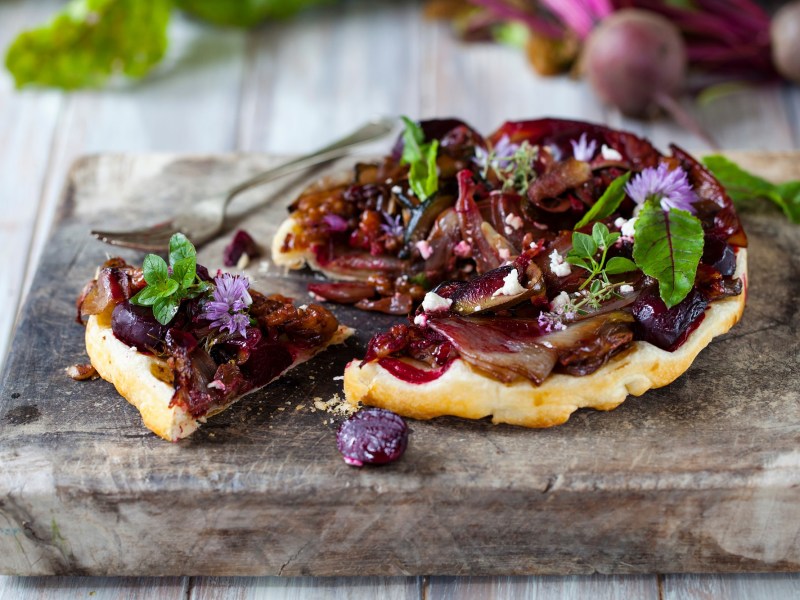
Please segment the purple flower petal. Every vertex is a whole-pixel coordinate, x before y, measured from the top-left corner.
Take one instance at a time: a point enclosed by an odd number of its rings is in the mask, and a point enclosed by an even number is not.
[[[341,232],[346,231],[348,227],[347,222],[344,218],[338,215],[334,214],[327,214],[323,216],[323,220],[326,224],[331,232]]]
[[[626,186],[626,192],[636,203],[641,205],[651,199],[657,200],[665,211],[675,208],[693,213],[695,212],[693,205],[698,198],[690,185],[685,171],[681,167],[670,170],[666,164],[662,163],[658,168],[647,168],[643,170],[630,180]]]
[[[596,140],[588,141],[586,133],[584,132],[577,141],[573,140],[569,140],[573,148],[573,155],[576,160],[587,162],[591,161],[595,156],[597,149],[597,144]]]

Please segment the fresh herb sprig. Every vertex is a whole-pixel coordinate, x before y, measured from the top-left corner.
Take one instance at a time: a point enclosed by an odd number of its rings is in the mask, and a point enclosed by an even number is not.
[[[792,223],[800,224],[800,181],[792,181],[779,184],[774,184],[753,174],[746,171],[734,162],[721,155],[711,155],[703,158],[704,163],[722,184],[732,199],[737,203],[758,198],[764,198],[770,200],[783,211],[785,215]]]
[[[129,300],[132,304],[152,307],[154,316],[159,323],[166,325],[174,318],[183,299],[198,297],[213,288],[212,283],[200,280],[197,276],[196,249],[183,233],[175,233],[169,241],[169,265],[160,255],[148,254],[143,261],[143,275],[147,285]]]
[[[576,231],[572,235],[572,248],[565,258],[566,262],[590,272],[588,276],[579,287],[580,291],[589,286],[592,291],[600,291],[602,287],[611,285],[608,276],[634,271],[638,268],[634,262],[624,257],[613,257],[607,260],[607,255],[610,248],[620,237],[620,232],[611,233],[603,223],[596,222],[593,227],[591,235]],[[599,259],[595,257],[600,253]]]
[[[434,195],[438,189],[439,182],[436,162],[439,146],[439,140],[426,143],[422,127],[403,115],[402,119],[405,124],[405,129],[403,135],[404,145],[401,163],[409,165],[409,185],[418,198],[422,202]]]

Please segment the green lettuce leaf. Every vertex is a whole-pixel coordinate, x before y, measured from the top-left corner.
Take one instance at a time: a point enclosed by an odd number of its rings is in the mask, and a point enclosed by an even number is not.
[[[112,75],[121,74],[131,77],[143,77],[163,58],[168,45],[167,30],[172,4],[171,0],[72,0],[46,25],[21,33],[9,47],[6,56],[6,65],[13,76],[17,87],[32,85],[50,86],[71,89],[100,86]]]
[[[704,236],[701,222],[689,212],[673,208],[668,212],[664,211],[657,202],[648,202],[643,206],[635,225],[633,257],[636,264],[644,273],[658,280],[660,296],[668,307],[674,306],[686,297],[693,287],[697,269],[703,252]]]

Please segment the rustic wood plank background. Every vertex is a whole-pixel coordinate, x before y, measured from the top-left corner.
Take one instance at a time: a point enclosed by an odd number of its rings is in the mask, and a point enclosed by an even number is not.
[[[0,74],[0,230],[3,266],[0,270],[0,360],[5,357],[8,341],[43,245],[68,168],[79,155],[104,151],[244,152],[251,151],[295,152],[308,150],[350,129],[370,115],[403,113],[416,116],[457,115],[486,131],[506,119],[548,115],[598,120],[649,135],[660,146],[670,141],[701,151],[704,145],[668,122],[638,123],[599,106],[582,83],[564,79],[539,80],[526,66],[520,54],[507,48],[459,44],[445,27],[421,20],[418,1],[358,1],[308,14],[289,24],[269,25],[252,32],[215,29],[183,19],[174,20],[169,61],[146,81],[69,95],[51,91],[14,92],[8,74]],[[367,579],[227,579],[205,578],[159,579],[0,578],[0,599],[82,597],[105,598],[565,598],[795,598],[800,596],[800,576],[793,575],[585,577]],[[693,109],[726,149],[798,149],[800,98],[797,88],[777,86],[739,93]],[[47,19],[62,3],[56,0],[5,0],[0,3],[0,47],[5,48],[17,31]]]

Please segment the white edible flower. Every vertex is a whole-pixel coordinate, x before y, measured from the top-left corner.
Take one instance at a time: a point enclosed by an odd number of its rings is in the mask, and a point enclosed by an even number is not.
[[[628,284],[624,284],[620,286],[619,290],[621,294],[626,295],[632,293],[634,290],[633,286]]]
[[[564,312],[565,308],[570,302],[570,295],[565,291],[561,291],[552,301],[550,307],[552,311],[558,314],[562,314]]]
[[[507,225],[511,226],[514,230],[518,230],[523,227],[524,223],[521,217],[513,213],[509,213],[504,220]]]
[[[603,159],[611,161],[619,161],[623,159],[623,156],[615,149],[611,148],[603,143],[601,150],[601,154]]]
[[[503,286],[493,292],[492,297],[503,296],[512,296],[527,292],[526,288],[520,285],[518,272],[513,268],[503,280]]]
[[[565,277],[571,273],[571,265],[565,262],[564,258],[557,250],[553,250],[549,256],[550,258],[550,269],[557,277]]]
[[[422,303],[422,307],[425,312],[435,312],[449,309],[452,303],[452,300],[448,298],[444,298],[433,292],[428,292],[425,296]]]

